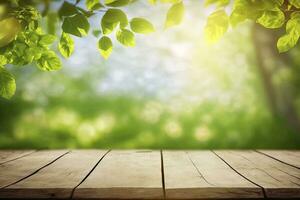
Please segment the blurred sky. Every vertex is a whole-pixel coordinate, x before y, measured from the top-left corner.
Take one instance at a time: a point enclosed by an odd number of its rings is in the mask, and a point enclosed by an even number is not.
[[[100,55],[96,47],[98,39],[92,36],[92,34],[85,38],[75,38],[75,51],[71,58],[64,60],[64,67],[63,71],[72,76],[77,77],[88,71],[93,72],[93,76],[96,78],[98,73],[99,81],[95,80],[92,83],[99,94],[121,94],[146,97],[149,96],[158,98],[163,101],[179,100],[185,103],[199,102],[209,100],[228,103],[241,94],[247,93],[244,86],[251,78],[251,73],[249,73],[249,65],[241,44],[248,45],[244,49],[249,51],[249,34],[247,25],[227,34],[219,43],[212,45],[206,43],[203,36],[206,17],[212,10],[211,8],[203,9],[202,1],[186,1],[186,15],[181,25],[167,30],[163,29],[165,17],[169,5],[161,5],[151,6],[145,1],[138,1],[124,10],[128,13],[129,19],[133,17],[144,17],[151,21],[155,26],[157,30],[154,34],[146,35],[136,34],[136,46],[132,48],[127,48],[120,45],[115,39],[114,33],[111,34],[114,44],[114,48],[113,52],[108,60],[104,60]],[[92,20],[93,28],[97,29],[100,25],[100,16],[96,15]]]

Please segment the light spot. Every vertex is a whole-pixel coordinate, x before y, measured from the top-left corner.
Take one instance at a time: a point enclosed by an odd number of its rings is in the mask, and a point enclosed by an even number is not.
[[[180,122],[174,121],[169,121],[165,124],[164,129],[164,130],[169,137],[174,138],[179,138],[182,134],[182,129],[179,123]]]
[[[81,124],[80,124],[77,131],[77,136],[80,142],[85,143],[89,143],[93,141],[93,140],[97,138],[97,135],[95,127],[89,122],[85,122]]]
[[[72,127],[76,126],[79,122],[79,118],[77,114],[73,111],[65,108],[60,108],[54,112],[50,119],[50,126],[55,128],[60,127]]]
[[[161,115],[163,111],[163,108],[161,104],[157,102],[150,102],[148,103],[147,103],[141,113],[141,118],[145,121],[149,123],[153,124],[159,121]]]
[[[202,115],[201,120],[202,122],[207,124],[211,122],[212,120],[212,116],[208,114],[207,114],[203,116]]]
[[[136,142],[141,146],[150,145],[155,143],[155,140],[154,133],[150,131],[141,131],[143,132],[139,133],[136,139]]]
[[[94,122],[94,125],[97,131],[97,132],[104,133],[109,133],[114,127],[116,123],[116,119],[114,115],[110,113],[105,113],[107,114],[103,114],[97,117]]]
[[[211,137],[211,133],[209,129],[207,128],[209,127],[204,126],[202,127],[198,127],[195,129],[194,136],[197,141],[204,142],[210,139]]]

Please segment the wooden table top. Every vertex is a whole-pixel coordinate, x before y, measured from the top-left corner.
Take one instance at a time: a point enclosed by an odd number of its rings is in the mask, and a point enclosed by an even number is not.
[[[28,199],[138,199],[248,199],[271,198],[300,198],[300,151],[276,150],[203,150],[195,151],[145,150],[17,150],[0,150],[0,199],[15,199],[19,198]]]

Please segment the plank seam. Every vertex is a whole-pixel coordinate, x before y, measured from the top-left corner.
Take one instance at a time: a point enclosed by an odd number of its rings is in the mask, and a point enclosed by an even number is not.
[[[270,158],[280,162],[289,166],[293,167],[297,169],[300,169],[300,167],[298,167],[294,165],[287,163],[272,156],[262,152],[258,150],[253,150],[256,152],[266,156]]]
[[[15,182],[10,184],[3,187],[1,188],[6,188],[13,185],[18,183],[32,176],[37,173],[41,170],[45,168],[53,163],[67,154],[71,152],[69,151],[67,151],[67,152],[61,155],[45,165],[38,169],[32,173],[22,178]]]
[[[163,152],[164,151],[160,150],[161,162],[161,174],[162,180],[163,194],[164,199],[166,199],[166,193],[165,186],[165,182],[164,167],[163,156]]]
[[[74,194],[76,189],[86,180],[95,169],[104,158],[111,150],[108,150],[97,162],[89,172],[80,182],[80,183],[73,188],[69,199],[73,199]]]
[[[27,156],[38,151],[34,150],[32,151],[31,151],[28,153],[15,158],[10,160],[8,160],[4,162],[0,163],[0,165],[2,165],[9,162],[22,158]]]
[[[243,175],[234,168],[226,161],[213,150],[210,150],[218,157],[228,166],[238,174],[245,179],[255,185],[262,189],[263,194],[264,198],[267,198],[266,192],[264,188],[260,185],[247,178],[247,177]]]

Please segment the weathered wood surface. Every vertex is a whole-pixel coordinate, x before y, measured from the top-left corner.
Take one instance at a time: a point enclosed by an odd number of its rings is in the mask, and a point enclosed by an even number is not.
[[[228,150],[206,151],[188,151],[114,150],[110,151],[104,150],[55,150],[51,151],[0,151],[0,199],[81,199],[216,199],[254,199],[267,198],[300,199],[300,151],[270,151],[264,150],[232,151]]]
[[[90,150],[84,150],[82,151],[73,151],[67,154],[52,164],[45,168],[40,170],[40,172],[33,175],[22,181],[8,187],[1,193],[0,191],[0,196],[19,198],[70,198],[72,191],[84,178],[92,169],[97,162],[102,158],[106,151]]]
[[[0,156],[0,165],[17,159],[30,154],[34,152],[34,150],[2,150]]]
[[[104,199],[118,199],[122,198],[129,199],[163,199],[163,192],[161,170],[161,160],[159,151],[148,151],[138,150],[136,151],[111,151],[100,163],[93,172],[75,191],[74,198],[84,198],[88,196],[91,198]]]
[[[166,196],[171,199],[195,199],[199,197],[216,199],[220,197],[225,198],[262,198],[263,194],[262,189],[242,177],[233,170],[225,163],[213,153],[210,151],[190,151],[184,152],[168,151],[164,153],[164,158],[165,180]]]
[[[257,152],[260,152],[271,157],[280,161],[298,168],[300,168],[300,149],[299,151],[293,150],[295,151],[287,150],[260,150]]]
[[[254,151],[216,151],[217,154],[223,159],[239,173],[258,185],[263,188],[268,198],[283,198],[287,197],[296,198],[300,198],[300,170],[273,159],[262,154],[258,153]]]
[[[24,178],[33,174],[38,170],[50,163],[54,161],[57,158],[65,153],[67,153],[67,151],[63,150],[56,150],[54,151],[40,151],[33,153],[29,155],[13,161],[5,163],[1,165],[0,166],[0,188],[4,188],[19,181]]]

